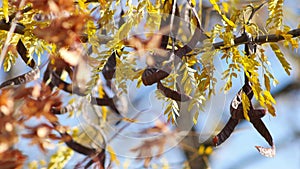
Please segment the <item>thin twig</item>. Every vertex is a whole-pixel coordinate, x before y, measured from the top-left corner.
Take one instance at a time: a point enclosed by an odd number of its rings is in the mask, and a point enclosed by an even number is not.
[[[124,130],[124,129],[128,127],[131,123],[127,123],[113,135],[108,139],[107,139],[106,143],[108,143],[112,140]],[[134,119],[138,118],[141,114],[143,112],[149,109],[144,109],[146,110],[143,110],[139,112],[134,116],[130,119]]]

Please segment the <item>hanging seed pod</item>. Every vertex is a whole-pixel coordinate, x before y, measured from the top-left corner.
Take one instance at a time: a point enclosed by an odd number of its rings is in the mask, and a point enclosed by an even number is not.
[[[163,94],[164,95],[169,98],[174,99],[172,100],[183,102],[191,100],[191,97],[187,95],[171,89],[164,86],[163,85],[160,81],[158,82],[157,83],[157,89],[161,90],[161,91]]]
[[[145,86],[154,84],[155,83],[156,83],[165,78],[170,74],[162,70],[159,70],[155,68],[148,68],[146,69],[145,70],[142,75],[142,81]]]
[[[114,51],[108,59],[106,63],[103,68],[102,72],[106,80],[111,80],[113,77],[115,73],[116,67],[116,55]]]

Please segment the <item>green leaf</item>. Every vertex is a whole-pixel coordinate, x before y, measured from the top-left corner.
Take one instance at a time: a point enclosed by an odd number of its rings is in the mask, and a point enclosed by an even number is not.
[[[270,46],[279,60],[284,69],[289,76],[290,74],[290,70],[292,69],[290,65],[284,56],[280,49],[278,45],[274,43],[270,43]]]

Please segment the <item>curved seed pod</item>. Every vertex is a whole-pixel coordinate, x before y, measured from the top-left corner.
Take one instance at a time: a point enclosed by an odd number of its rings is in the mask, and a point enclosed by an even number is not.
[[[84,167],[84,169],[88,169],[92,164],[97,163],[98,165],[96,166],[100,168],[98,169],[105,169],[105,152],[102,148],[100,154],[99,152],[96,158],[90,160]],[[79,166],[78,168],[80,168]]]
[[[120,115],[120,113],[117,108],[115,104],[114,105],[114,100],[115,99],[106,97],[102,98],[98,98],[92,97],[91,100],[91,104],[97,105],[100,106],[108,106],[116,113]]]
[[[256,119],[254,120],[250,120],[250,121],[258,132],[259,132],[262,137],[264,137],[266,141],[267,141],[270,146],[273,146],[273,141],[272,137],[270,133],[261,119]]]
[[[65,141],[64,141],[67,146],[78,153],[89,156],[95,155],[97,153],[96,149],[91,148],[84,146],[73,140],[71,136],[69,134],[65,133],[61,133],[59,134],[63,137],[65,137]]]
[[[174,99],[172,100],[183,102],[191,100],[191,97],[185,94],[183,94],[179,92],[166,87],[159,81],[158,83],[157,81],[157,89],[161,90],[164,95],[169,98]]]
[[[103,68],[102,72],[106,80],[111,80],[113,77],[115,73],[116,67],[116,55],[114,51],[108,59],[106,63]]]
[[[231,117],[234,119],[244,119],[243,109],[234,109],[231,107],[230,109]]]
[[[27,50],[25,46],[21,40],[22,39],[20,39],[17,44],[16,49],[17,47],[17,51],[23,60],[29,67],[34,68],[36,65],[35,61],[33,59],[29,60],[30,59],[26,56],[27,54]]]
[[[111,98],[94,98],[94,96],[91,100],[91,103],[96,105],[103,106],[107,106],[111,105],[112,102],[113,104],[113,99]]]
[[[216,147],[217,146],[223,143],[232,133],[237,124],[238,124],[239,120],[231,118],[229,120],[219,134],[213,138],[213,143]]]
[[[274,146],[272,137],[270,133],[261,119],[266,113],[266,109],[254,109],[252,105],[251,100],[252,99],[254,94],[250,83],[248,78],[245,72],[245,83],[243,87],[234,98],[231,103],[230,108],[231,117],[225,126],[218,135],[213,138],[213,142],[215,146],[219,145],[225,141],[231,134],[238,123],[240,119],[244,119],[243,109],[241,96],[243,91],[246,94],[249,99],[250,103],[250,109],[248,112],[249,117],[252,124],[262,137],[266,138],[265,139],[272,148],[265,148],[260,146],[256,146],[257,150],[263,155],[268,157],[272,157],[275,156],[275,146]],[[246,55],[250,55],[250,51],[248,46],[246,43],[245,47]]]
[[[89,163],[85,166],[87,167],[91,165],[92,164],[91,161],[94,162],[99,161],[101,166],[99,167],[104,169],[105,156],[105,152],[104,149],[96,149],[88,147],[85,146],[77,142],[73,139],[71,135],[70,136],[67,132],[59,131],[61,130],[56,130],[60,135],[65,144],[70,148],[76,152],[87,156],[88,157],[92,158],[92,160],[88,162]],[[61,125],[58,123],[53,123],[51,124],[55,127],[59,127]]]
[[[254,94],[250,84],[250,82],[247,83],[243,86],[241,90],[243,90],[243,91],[248,97],[250,101],[252,99]]]
[[[244,86],[239,91],[235,97],[233,99],[230,105],[230,109],[231,117],[235,119],[244,119],[243,109],[242,102],[242,94],[243,92],[246,94],[250,101],[250,107],[249,114],[248,112],[250,119],[252,115],[253,117],[251,118],[256,118],[256,116],[260,116],[263,117],[265,113],[261,111],[266,111],[264,110],[253,112],[252,111],[254,110],[252,105],[251,100],[253,97],[253,92],[249,82],[248,81],[246,75],[245,76],[246,81]],[[260,113],[260,115],[258,115],[256,114]],[[256,115],[253,115],[254,112]]]
[[[80,106],[79,104],[75,105],[77,104],[69,104],[63,107],[52,107],[50,111],[51,111],[51,113],[58,115],[66,114],[67,113],[74,110]]]
[[[114,51],[108,59],[103,68],[102,72],[106,80],[111,80],[113,77],[115,73],[116,67],[116,55],[118,55],[117,51]],[[119,27],[125,23],[124,18],[122,17],[124,13],[123,9],[120,14],[120,16]],[[125,48],[120,49],[122,50]]]
[[[37,67],[36,68],[28,72],[11,79],[8,80],[4,82],[0,85],[0,89],[6,86],[13,85],[18,85],[27,83],[36,79],[40,76],[40,69],[41,68]]]
[[[248,113],[250,120],[260,119],[261,118],[265,116],[266,112],[266,110],[264,109],[250,109]],[[235,109],[231,108],[230,110],[231,116],[234,119],[245,119],[243,112],[243,111],[242,107],[241,109]]]
[[[55,87],[51,82],[52,75],[51,70],[52,72],[51,68],[52,69],[51,63],[50,65],[49,63],[44,73],[43,80],[43,82],[49,86],[51,90]],[[50,79],[50,83],[48,85],[48,83]]]
[[[72,93],[76,94],[80,96],[85,96],[87,95],[83,92],[81,92],[79,88],[75,86],[73,86],[73,85],[66,82],[59,77],[56,72],[52,72],[53,77],[52,75],[51,83],[57,87],[65,91],[65,92]]]
[[[271,148],[266,148],[259,146],[255,146],[255,147],[259,152],[260,153],[264,156],[269,157],[274,157],[276,153],[276,149],[274,144]]]
[[[165,78],[170,74],[162,70],[159,70],[155,68],[148,68],[146,69],[145,70],[142,75],[142,81],[145,86],[154,84],[155,83],[156,83]]]
[[[195,18],[198,20],[197,24],[197,28],[195,30],[193,35],[191,39],[187,44],[175,51],[175,55],[180,58],[181,58],[194,49],[194,48],[199,41],[201,42],[208,38],[206,34],[204,32],[201,26],[201,24],[197,17]]]
[[[266,115],[266,110],[264,109],[253,109],[255,110],[250,110],[249,114],[250,120],[250,121],[253,120],[260,119]]]
[[[50,112],[53,114],[58,115],[60,115],[64,114],[68,112],[67,110],[68,109],[64,107],[59,109],[55,108],[51,108]]]

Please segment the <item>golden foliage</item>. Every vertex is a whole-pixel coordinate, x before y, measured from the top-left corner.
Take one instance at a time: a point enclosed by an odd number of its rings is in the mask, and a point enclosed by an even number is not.
[[[283,0],[269,0],[268,3],[269,17],[266,22],[266,26],[270,29],[276,29],[280,28],[282,24],[283,12]]]
[[[281,64],[287,74],[290,75],[290,70],[292,69],[290,65],[287,61],[280,49],[278,45],[274,43],[270,43],[270,46],[274,52]]]

